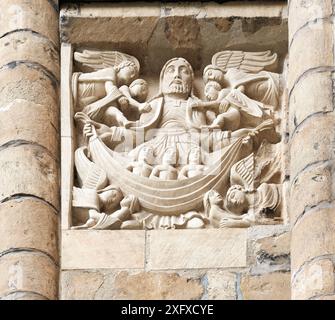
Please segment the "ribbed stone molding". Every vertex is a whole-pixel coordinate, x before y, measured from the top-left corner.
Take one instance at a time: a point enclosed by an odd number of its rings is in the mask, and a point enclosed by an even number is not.
[[[12,0],[0,2],[0,174],[1,178],[0,189],[0,299],[12,300],[19,299],[28,300],[58,299],[58,276],[59,272],[58,247],[59,196],[59,63],[58,0]]]
[[[334,276],[335,248],[335,224],[334,179],[335,123],[333,89],[334,85],[334,1],[328,0],[313,0],[309,1],[291,0],[289,4],[289,67],[287,88],[289,97],[290,126],[290,177],[291,181],[290,204],[290,215],[292,227],[291,249],[292,293],[292,299],[335,299]]]

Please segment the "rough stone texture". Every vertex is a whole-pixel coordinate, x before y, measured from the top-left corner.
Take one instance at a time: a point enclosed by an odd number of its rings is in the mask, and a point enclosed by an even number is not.
[[[19,141],[15,141],[0,151],[0,170],[2,179],[7,182],[0,185],[0,201],[5,199],[14,195],[32,195],[43,199],[48,202],[56,208],[59,209],[59,197],[58,172],[57,163],[47,151],[39,146],[31,144],[26,144]]]
[[[321,116],[316,116],[310,119],[297,129],[290,143],[291,160],[290,167],[291,178],[294,179],[297,175],[301,171],[311,164],[332,159],[333,153],[332,146],[334,142],[333,139],[335,132],[334,121],[335,119],[333,115]]]
[[[301,172],[293,182],[291,188],[291,202],[290,206],[291,222],[293,225],[299,216],[322,202],[328,202],[333,200],[333,184],[332,177],[333,167],[332,162],[326,162],[319,165],[313,166],[302,172]],[[306,188],[307,184],[309,188]]]
[[[158,230],[148,232],[149,236],[147,244],[149,252],[149,256],[147,256],[147,267],[153,270],[176,269],[220,268],[237,267],[242,267],[246,266],[246,237],[247,233],[246,229],[227,229],[223,230],[217,229],[208,229],[206,230],[172,230],[168,231]]]
[[[290,92],[298,78],[304,74],[303,73],[312,68],[327,67],[332,66],[334,57],[333,50],[333,37],[332,30],[333,24],[324,20],[319,28],[312,29],[308,26],[297,33],[290,47],[289,63],[288,86]],[[300,48],[308,48],[308,50],[303,50]]]
[[[289,127],[290,134],[293,134],[294,130],[307,118],[316,113],[325,113],[335,110],[332,101],[333,91],[332,72],[328,71],[322,72],[316,71],[306,74],[307,75],[298,82],[291,93],[289,101],[290,106],[289,109]],[[301,101],[304,101],[304,106],[301,108]],[[308,99],[305,97],[308,92]]]
[[[313,261],[304,266],[295,276],[292,285],[294,289],[293,292],[292,299],[296,299],[303,300],[311,298],[320,294],[330,294],[334,293],[335,289],[335,279],[334,266],[332,261],[327,259],[328,260],[323,260]]]
[[[24,141],[38,144],[49,150],[54,157],[58,157],[59,142],[58,117],[56,105],[44,105],[20,99],[17,99],[4,105],[0,105],[0,127],[3,131],[0,137],[0,146],[12,141]],[[34,125],[32,128],[32,119],[34,119]]]
[[[236,274],[227,271],[215,270],[211,270],[206,273],[207,289],[206,295],[206,299],[211,300],[236,300],[237,296],[236,289]]]
[[[0,257],[0,297],[4,297],[11,293],[18,291],[29,291],[44,296],[49,299],[56,299],[57,293],[58,270],[53,261],[45,255],[31,252],[16,252]]]
[[[39,200],[30,198],[22,198],[2,203],[0,205],[0,219],[1,231],[0,254],[9,250],[17,248],[26,248],[39,250],[48,254],[56,260],[58,259],[57,226],[58,217],[56,215],[55,210],[45,203]]]
[[[271,273],[262,275],[242,275],[241,282],[241,293],[244,300],[290,300],[290,273],[275,272]]]
[[[70,230],[68,231],[63,231],[62,238],[62,269],[91,269],[106,268],[139,269],[144,268],[145,240],[145,231],[125,230],[102,231],[88,230]]]
[[[5,65],[14,61],[27,61],[38,64],[53,74],[53,76],[59,79],[59,54],[57,49],[54,44],[47,39],[29,31],[19,32],[10,34],[0,39],[0,67]]]
[[[0,300],[49,300],[49,299],[39,294],[30,292],[16,292],[12,293],[0,298]]]
[[[10,1],[3,1],[1,4],[0,27],[0,37],[14,30],[21,29],[30,29],[52,40],[56,46],[59,43],[58,36],[58,12],[55,5],[52,4],[52,1],[40,0],[29,1],[25,0],[12,0]]]
[[[199,279],[189,277],[181,276],[175,273],[157,273],[133,271],[133,272],[124,271],[114,272],[84,271],[76,270],[74,271],[66,271],[62,273],[61,290],[62,294],[60,298],[64,300],[75,299],[80,299],[89,300],[93,299],[104,300],[151,300],[162,299],[166,300],[177,299],[184,299],[189,300],[196,299],[200,299],[204,290]]]
[[[327,255],[331,255],[335,253],[335,223],[334,206],[321,206],[321,205],[308,212],[297,222],[292,231],[291,253],[292,257],[292,274],[294,275],[305,262],[319,256]]]

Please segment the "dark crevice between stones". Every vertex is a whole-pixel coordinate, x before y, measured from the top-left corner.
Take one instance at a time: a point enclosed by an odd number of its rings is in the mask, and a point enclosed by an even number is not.
[[[47,0],[54,10],[58,13],[59,13],[59,5],[53,0]]]

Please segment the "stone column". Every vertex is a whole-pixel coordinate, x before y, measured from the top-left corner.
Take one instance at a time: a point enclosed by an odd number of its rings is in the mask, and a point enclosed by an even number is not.
[[[58,19],[59,13],[58,0],[12,0],[8,1],[0,1],[0,299],[58,299],[58,249],[57,245],[59,212],[59,50]]]
[[[289,5],[289,71],[288,80],[290,143],[290,219],[292,226],[291,255],[292,282],[292,299],[335,299],[334,280],[335,240],[335,216],[334,193],[335,178],[334,165],[335,129],[333,86],[334,70],[334,47],[333,0],[290,0]]]

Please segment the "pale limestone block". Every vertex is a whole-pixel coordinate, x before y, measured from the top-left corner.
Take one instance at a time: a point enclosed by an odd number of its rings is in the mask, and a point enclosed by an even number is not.
[[[306,23],[312,22],[312,28],[317,28],[320,26],[312,20],[319,19],[328,17],[332,15],[332,2],[327,0],[312,0],[306,1],[296,0],[294,1],[290,1],[289,6],[289,17],[288,15],[289,23],[289,36],[290,42],[300,28],[303,28]]]
[[[335,294],[333,295],[323,295],[316,297],[315,297],[310,300],[335,300]]]
[[[14,140],[22,140],[38,144],[49,150],[54,157],[58,157],[59,142],[58,115],[57,106],[56,104],[50,105],[34,104],[36,103],[20,99],[16,99],[11,102],[0,106],[0,128],[2,128],[2,132],[0,138],[0,145],[1,145]],[[34,119],[34,125],[30,122]]]
[[[207,285],[207,297],[205,297],[209,300],[236,300],[237,295],[236,290],[236,274],[232,273],[233,272],[214,270],[209,270],[206,274],[208,284]]]
[[[332,158],[335,129],[334,124],[334,115],[319,115],[310,119],[297,129],[291,139],[290,144],[291,151],[290,173],[293,180],[298,173],[311,164],[322,161],[326,161]]]
[[[231,229],[217,230],[210,229],[206,230],[183,230],[161,231],[148,231],[149,238],[148,245],[149,255],[147,258],[148,268],[153,270],[176,269],[214,268],[242,267],[246,266],[246,241],[247,233],[246,229]]]
[[[316,296],[323,294],[332,294],[335,290],[335,279],[334,266],[332,260],[320,260],[316,261],[313,261],[302,267],[302,268],[295,276],[292,284],[293,288],[292,293],[293,293],[292,298],[294,300],[305,300],[310,298]]]
[[[54,158],[45,150],[39,146],[31,144],[14,143],[0,151],[0,170],[3,182],[0,186],[0,201],[13,195],[23,194],[36,196],[43,199],[51,204],[57,209],[59,209],[59,204],[58,165]]]
[[[305,171],[301,172],[293,182],[291,187],[290,210],[289,208],[291,223],[295,224],[296,219],[305,211],[309,210],[323,201],[329,201],[333,200],[333,186],[332,167],[330,163],[326,162],[317,166],[314,166]]]
[[[39,294],[34,293],[30,292],[15,292],[13,293],[12,293],[0,298],[0,300],[50,300],[45,297]]]
[[[53,261],[45,255],[37,253],[27,252],[18,252],[5,255],[0,258],[0,296],[2,297],[17,291],[28,291],[37,293],[49,299],[57,299],[57,286],[58,270]]]
[[[0,66],[3,66],[14,61],[26,61],[30,63],[37,63],[44,67],[54,75],[59,80],[59,64],[60,64],[58,51],[54,44],[45,38],[28,31],[24,32],[17,32],[0,39]]]
[[[290,92],[294,85],[303,74],[303,73],[312,68],[333,66],[334,57],[333,50],[333,25],[330,23],[325,21],[320,23],[320,27],[314,30],[307,26],[298,33],[296,35],[290,47],[288,80],[288,88]]]
[[[26,65],[21,64],[14,67],[0,70],[0,106],[6,105],[16,99],[20,99],[47,106],[57,106],[59,98],[58,85],[55,81],[43,72],[43,70],[34,68]]]
[[[318,256],[327,255],[333,255],[335,252],[335,222],[334,207],[329,205],[329,206],[324,205],[316,208],[308,212],[297,222],[292,231],[291,251],[292,261],[291,266],[293,275],[301,267],[303,263]]]
[[[56,9],[52,4],[52,1],[38,0],[31,1],[21,0],[12,0],[10,1],[5,1],[1,4],[0,25],[0,37],[13,30],[22,29],[30,29],[52,40],[56,46],[59,43],[58,36],[58,13]]]
[[[303,120],[316,113],[329,112],[333,110],[333,91],[332,74],[328,70],[327,72],[313,72],[306,74],[306,76],[298,82],[291,93],[289,101],[290,108],[289,117],[289,132],[292,134],[296,127],[300,125]]]
[[[25,198],[10,201],[0,204],[0,220],[1,230],[0,253],[16,248],[30,248],[42,251],[50,255],[56,260],[58,259],[58,252],[57,233],[58,235],[57,222],[58,218],[54,209],[47,204],[35,199]]]
[[[274,272],[270,273],[261,275],[247,275],[249,274],[242,275],[240,288],[242,296],[244,300],[289,300],[291,295],[290,284],[290,272],[281,273],[283,272]]]
[[[145,236],[145,231],[126,230],[116,231],[75,230],[63,231],[62,240],[62,269],[89,269],[108,268],[113,269],[117,268],[132,269],[140,269],[144,268]]]

